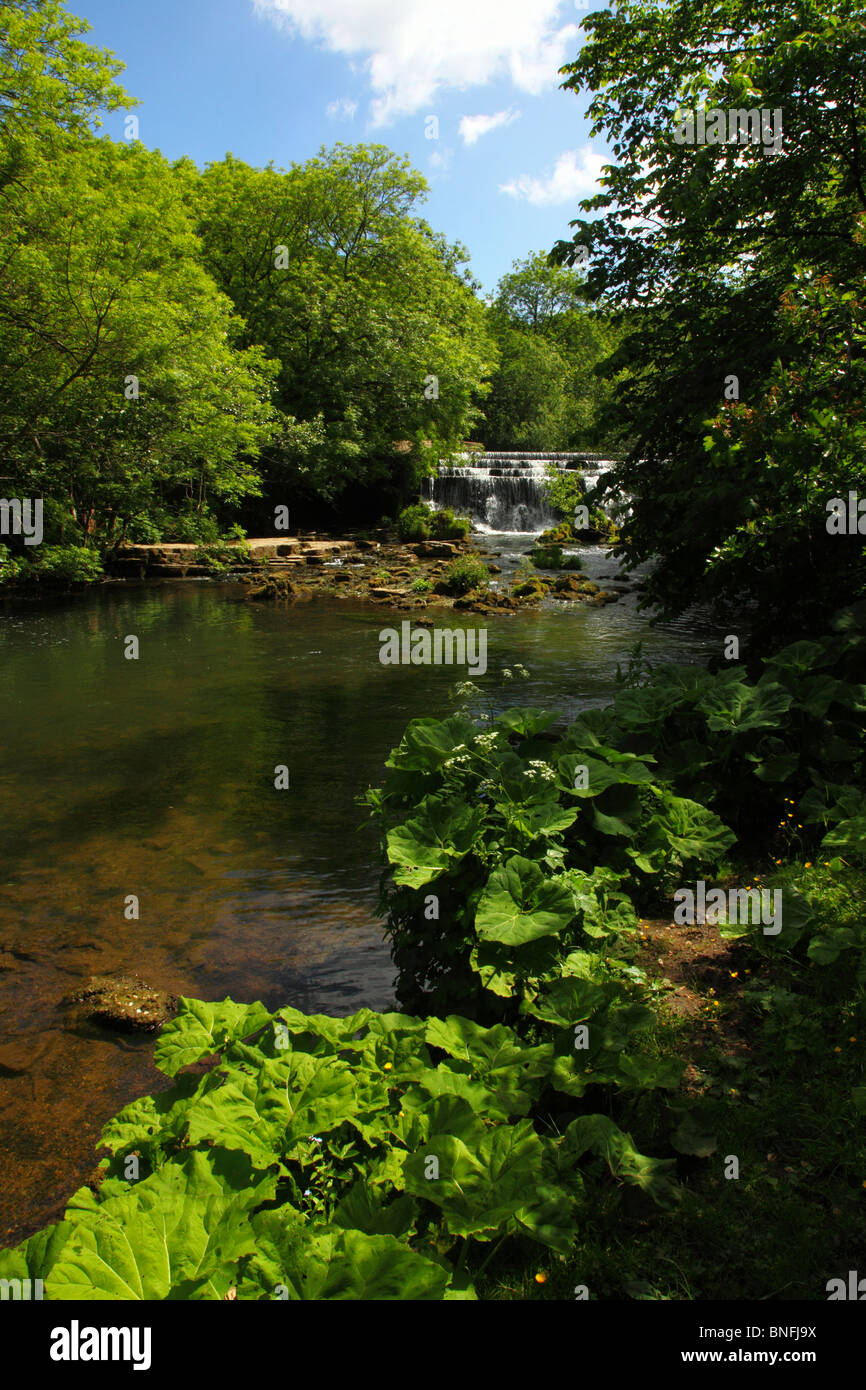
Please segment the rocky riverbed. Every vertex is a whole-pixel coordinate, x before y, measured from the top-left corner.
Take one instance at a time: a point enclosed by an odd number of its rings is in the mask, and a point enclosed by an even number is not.
[[[127,579],[180,579],[233,578],[247,585],[249,600],[307,601],[318,595],[360,599],[385,607],[405,611],[451,608],[484,614],[535,607],[545,600],[603,605],[616,602],[623,587],[607,591],[578,570],[561,573],[529,568],[518,574],[505,574],[496,561],[500,555],[482,544],[484,538],[403,542],[384,530],[371,535],[349,534],[341,538],[321,537],[312,532],[294,537],[248,540],[236,546],[237,562],[227,545],[211,558],[202,547],[180,544],[125,546],[111,565],[112,577]],[[450,593],[449,568],[461,556],[478,556],[487,571],[487,579],[466,593]]]

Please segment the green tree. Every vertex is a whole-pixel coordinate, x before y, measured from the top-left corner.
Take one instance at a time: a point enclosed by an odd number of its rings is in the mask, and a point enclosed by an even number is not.
[[[290,434],[300,421],[315,435],[301,450],[278,444],[265,454],[263,466],[271,494],[285,500],[298,492],[336,502],[352,486],[375,488],[395,503],[410,496],[441,454],[458,445],[471,428],[494,356],[480,303],[464,267],[465,252],[449,244],[412,213],[427,185],[406,160],[379,146],[338,146],[286,171],[252,169],[232,157],[208,167],[193,195],[208,268],[246,321],[245,342],[261,344],[280,364],[276,402]]]
[[[603,193],[583,201],[572,241],[559,243],[554,253],[564,264],[589,251],[588,291],[594,299],[629,312],[630,324],[608,370],[621,373],[609,415],[610,426],[632,440],[631,455],[612,483],[633,502],[622,528],[622,552],[635,562],[659,556],[646,596],[668,614],[682,612],[695,598],[712,598],[751,613],[770,641],[823,624],[830,608],[863,591],[863,545],[859,537],[828,536],[826,504],[859,475],[864,446],[863,373],[866,188],[866,34],[861,5],[851,0],[750,5],[741,0],[647,5],[627,1],[586,19],[587,43],[567,72],[566,88],[590,90],[593,134],[605,133],[613,150]],[[766,151],[757,143],[680,144],[675,134],[684,111],[781,112],[781,152]]]
[[[583,279],[573,270],[551,264],[546,254],[534,253],[519,262],[500,280],[488,317],[502,354],[485,411],[488,447],[537,450],[563,450],[596,447],[602,440],[599,424],[603,405],[611,390],[595,369],[609,356],[617,340],[617,333],[605,314],[593,311],[586,301]]]
[[[124,67],[112,54],[81,41],[81,36],[91,31],[88,23],[69,14],[61,0],[5,0],[0,7],[0,187],[22,177],[38,146],[57,149],[64,141],[99,127],[99,113],[136,104],[113,80]]]
[[[170,167],[158,153],[84,135],[43,163],[24,188],[8,186],[0,193],[0,224],[5,252],[0,270],[0,371],[5,385],[0,415],[0,446],[6,465],[6,492],[45,498],[48,540],[106,548],[131,535],[145,538],[213,531],[210,502],[233,503],[260,485],[253,461],[274,427],[269,399],[274,371],[258,347],[239,352],[231,345],[242,327],[200,263],[199,244]]]

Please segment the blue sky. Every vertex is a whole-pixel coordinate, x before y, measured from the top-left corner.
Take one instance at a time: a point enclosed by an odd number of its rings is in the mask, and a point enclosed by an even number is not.
[[[90,42],[112,49],[127,67],[120,81],[142,103],[136,110],[142,142],[172,158],[187,154],[201,166],[230,152],[254,165],[299,163],[335,141],[383,143],[409,158],[430,182],[430,197],[419,210],[436,229],[467,247],[475,275],[489,292],[513,261],[568,235],[568,221],[579,215],[578,200],[595,192],[605,145],[588,141],[587,96],[559,91],[558,66],[576,57],[581,41],[579,26],[590,6],[579,0],[356,0],[67,0],[68,9],[91,22]],[[108,117],[103,130],[116,139],[124,136],[123,115]]]

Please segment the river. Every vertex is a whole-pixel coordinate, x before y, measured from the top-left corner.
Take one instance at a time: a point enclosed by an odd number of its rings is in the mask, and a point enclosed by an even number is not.
[[[152,1037],[132,1037],[74,1021],[62,1000],[94,974],[136,972],[158,989],[210,999],[232,998],[334,1013],[393,1006],[393,970],[375,911],[379,869],[375,836],[355,798],[380,779],[383,762],[411,717],[449,712],[448,688],[467,673],[455,668],[382,666],[378,633],[406,617],[337,599],[292,606],[247,603],[238,584],[190,583],[106,586],[50,604],[6,601],[0,610],[0,812],[4,829],[0,875],[0,1146],[3,1152],[0,1245],[11,1244],[54,1218],[95,1166],[94,1148],[103,1123],[131,1098],[169,1083],[151,1065]],[[702,661],[720,649],[718,631],[699,617],[651,630],[631,593],[609,607],[561,605],[486,620],[488,673],[478,682],[497,704],[544,705],[568,714],[611,699],[617,663],[640,638],[650,660]],[[530,545],[531,537],[486,535],[483,541],[507,571]],[[592,577],[613,574],[617,565],[602,548],[587,550],[585,568]],[[501,673],[519,661],[531,672],[528,682],[510,683]],[[288,766],[290,789],[275,791],[274,769]],[[140,899],[139,921],[124,919],[127,896]],[[446,625],[478,625],[478,616],[448,614]],[[139,660],[125,659],[125,638],[139,637]]]

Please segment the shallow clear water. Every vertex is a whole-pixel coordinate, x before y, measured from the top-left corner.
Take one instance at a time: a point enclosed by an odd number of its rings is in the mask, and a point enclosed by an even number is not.
[[[379,869],[375,836],[355,798],[380,780],[383,761],[411,717],[449,712],[448,688],[468,673],[455,667],[385,667],[379,662],[379,631],[408,617],[333,599],[294,606],[246,603],[240,586],[188,583],[147,587],[109,587],[49,606],[8,605],[0,611],[0,712],[3,734],[0,768],[0,1147],[4,1155],[0,1196],[0,1246],[50,1220],[94,1166],[94,1145],[104,1121],[129,1099],[168,1082],[151,1065],[152,1042],[73,1022],[62,998],[93,974],[135,971],[157,988],[211,999],[234,998],[336,1013],[391,1006],[393,971],[375,912]],[[696,619],[651,631],[631,595],[604,609],[567,604],[488,620],[447,612],[441,624],[488,627],[488,673],[478,682],[497,704],[549,705],[567,714],[611,698],[615,668],[639,638],[651,660],[702,660],[719,642],[711,626]],[[483,542],[509,568],[531,544],[531,537],[485,536]],[[602,550],[585,551],[588,574],[611,574],[617,566]],[[529,682],[509,683],[500,673],[520,661],[532,672]],[[140,660],[124,659],[124,638],[139,637]],[[140,898],[140,920],[124,920],[125,898]],[[274,788],[275,766],[289,767],[290,789]]]

